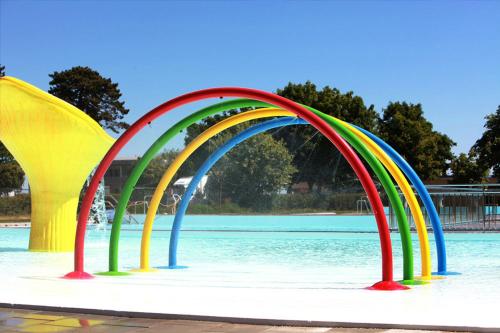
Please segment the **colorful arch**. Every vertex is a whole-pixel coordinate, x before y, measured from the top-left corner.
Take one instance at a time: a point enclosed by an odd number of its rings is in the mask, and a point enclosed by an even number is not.
[[[214,136],[231,127],[247,121],[280,116],[294,116],[294,114],[283,110],[272,108],[263,108],[238,114],[223,120],[208,129],[202,133],[194,140],[188,144],[182,152],[178,155],[165,172],[159,182],[150,201],[144,224],[141,244],[140,271],[150,271],[149,258],[149,252],[151,235],[154,221],[160,202],[164,192],[179,169],[186,160],[204,143]],[[118,269],[116,261],[113,266]],[[115,253],[115,258],[117,257],[118,253]]]
[[[345,123],[335,118],[330,117],[352,132],[366,144],[369,148],[382,162],[391,173],[398,183],[404,190],[404,194],[408,201],[417,223],[418,232],[421,249],[422,265],[422,280],[431,280],[431,263],[428,238],[424,220],[417,201],[407,181],[397,167],[387,155],[372,141],[356,129]],[[150,270],[149,263],[149,242],[151,237],[152,225],[161,197],[165,189],[168,185],[171,179],[183,162],[176,159],[165,174],[169,174],[172,176],[166,181],[162,180],[158,186],[149,209],[143,231],[143,237],[141,249],[141,264],[140,271],[146,271]],[[247,104],[252,101],[241,100],[242,104],[232,106],[247,107],[253,105]],[[418,283],[408,279],[405,283],[412,284]],[[196,143],[199,146],[206,141]],[[199,140],[195,139],[193,143]],[[171,263],[170,266],[176,265]],[[186,157],[181,160],[185,160]]]
[[[415,284],[419,282],[413,281],[413,263],[411,238],[408,225],[402,204],[395,188],[388,174],[378,161],[356,136],[351,133],[340,123],[334,119],[316,110],[311,109],[323,118],[351,144],[369,163],[382,183],[391,200],[391,204],[398,210],[398,224],[400,227],[404,260],[403,271],[404,283],[409,284]],[[229,127],[230,124],[236,124],[242,122],[246,113],[241,113],[226,119],[207,130],[189,144],[173,162],[164,174],[157,187],[150,202],[144,225],[141,248],[141,265],[139,270],[144,271],[150,270],[149,263],[149,245],[154,219],[161,199],[165,190],[168,186],[174,175],[187,158],[200,146],[212,136]],[[424,268],[428,268],[427,274],[430,274],[430,254],[427,252],[423,260]],[[239,107],[247,107],[252,106],[251,101],[245,100],[241,100]],[[121,275],[122,273],[111,269],[108,274],[115,275]],[[248,113],[256,114],[267,109],[259,109]],[[116,260],[118,254],[115,252],[114,256]],[[113,268],[117,269],[116,261]],[[427,244],[427,238],[423,244]],[[276,112],[275,116],[281,115]]]
[[[379,145],[393,160],[405,174],[414,186],[426,209],[433,228],[436,246],[436,250],[438,259],[438,269],[435,275],[457,274],[452,272],[447,271],[446,249],[444,235],[439,215],[426,188],[422,181],[413,169],[400,154],[384,141],[372,133],[356,126],[355,127],[369,137]]]
[[[290,120],[280,118],[278,119],[269,121],[251,127],[237,135],[224,144],[211,155],[199,169],[196,173],[184,194],[180,204],[176,213],[171,233],[169,249],[169,268],[177,268],[177,247],[181,225],[190,200],[203,176],[208,172],[219,159],[237,145],[252,136],[260,133],[272,128],[291,125],[305,124],[305,122],[290,122]],[[428,251],[428,239],[425,238],[426,245]],[[430,279],[429,275],[426,279]]]
[[[170,236],[169,251],[169,268],[174,268],[179,267],[177,264],[177,252],[179,236],[183,220],[187,209],[193,195],[194,195],[198,185],[204,176],[225,154],[238,145],[251,137],[269,130],[275,128],[294,125],[307,125],[308,123],[300,118],[284,117],[269,120],[250,127],[237,134],[216,149],[205,161],[199,168],[195,174],[183,195],[177,210],[174,220]]]
[[[340,122],[357,136],[376,156],[386,168],[394,179],[402,191],[414,219],[420,246],[421,260],[421,280],[431,280],[431,262],[429,241],[425,221],[417,199],[407,180],[399,168],[387,154],[372,140],[366,135],[355,127],[348,123],[337,119]]]
[[[109,271],[118,271],[118,247],[121,228],[126,209],[134,188],[143,172],[157,153],[176,135],[182,132],[184,129],[210,115],[230,109],[238,108],[238,100],[230,100],[206,107],[184,118],[172,126],[155,141],[138,161],[132,170],[124,185],[115,210],[115,214],[113,219],[109,251]],[[257,102],[257,104],[268,105],[265,103],[261,102]]]
[[[201,134],[186,147],[177,157],[172,163],[162,177],[156,189],[150,202],[144,225],[141,248],[141,264],[140,269],[146,271],[150,269],[149,264],[149,245],[154,219],[161,199],[165,190],[168,186],[174,175],[187,158],[200,146],[210,138],[230,126],[238,124],[247,120],[261,118],[261,117],[278,116],[282,115],[279,110],[271,109],[257,109],[257,110],[241,113],[226,119],[215,125]],[[410,260],[406,261],[412,263],[411,243],[408,242],[409,237],[402,239],[403,249],[403,253],[410,256]],[[388,175],[379,171],[384,169],[379,166],[377,170],[379,177],[385,177],[385,182],[392,186],[393,195],[396,196],[396,191]],[[404,279],[409,281],[413,279],[413,275],[406,275]],[[111,270],[109,274],[119,274],[121,273]],[[400,202],[399,202],[401,212],[405,210]],[[406,270],[407,273],[412,274],[412,270]],[[113,266],[117,268],[116,261]],[[371,158],[373,162],[373,157],[368,156],[367,158]],[[115,252],[115,259],[117,256],[117,252]],[[356,141],[359,146],[360,141]],[[413,268],[411,263],[410,269]]]
[[[186,128],[191,123],[209,114],[239,107],[256,106],[260,107],[271,105],[257,101],[247,101],[252,103],[247,103],[243,100],[232,100],[210,106],[181,121],[166,132],[150,147],[131,174],[125,185],[117,210],[113,224],[113,228],[120,225],[122,220],[123,214],[133,188],[140,175],[154,155],[172,136],[174,129],[183,123]],[[358,132],[356,135],[361,138],[364,143],[367,143],[375,154],[389,170],[402,189],[405,196],[408,202],[413,216],[416,223],[421,250],[422,264],[422,275],[423,279],[430,279],[430,258],[427,231],[420,208],[414,194],[406,180],[394,163],[386,155],[384,159],[385,153],[380,151],[379,147]],[[426,208],[434,211],[433,227],[436,234],[436,244],[438,256],[438,271],[445,272],[442,267],[446,267],[444,245],[444,239],[442,235],[442,230],[438,216],[434,206],[423,184],[421,184],[421,188],[417,188],[417,192],[422,196],[426,195],[429,199]],[[110,247],[110,262],[113,254]],[[415,174],[414,177],[421,183],[420,179]],[[188,118],[196,118],[191,120],[192,122],[188,122]],[[399,166],[401,161],[396,160]],[[370,132],[363,130],[364,134]],[[110,270],[113,270],[111,263]],[[181,131],[178,127],[177,132]],[[408,174],[407,170],[404,174]]]
[[[234,147],[245,140],[252,136],[273,128],[290,125],[305,124],[307,123],[299,121],[292,122],[288,119],[279,118],[274,120],[269,121],[251,127],[235,136],[220,147],[213,153],[210,156],[199,169],[196,173],[184,194],[180,204],[176,213],[171,233],[169,249],[169,268],[177,268],[177,253],[179,234],[183,219],[191,198],[202,178],[217,161]],[[426,242],[428,251],[428,238],[423,240]],[[373,141],[364,139],[373,145]],[[426,279],[430,280],[430,272]],[[400,173],[399,169],[395,169]],[[176,164],[175,161],[172,165]],[[193,142],[197,140],[196,138]]]
[[[141,266],[137,271],[147,272],[152,270],[149,265],[149,249],[152,230],[155,216],[161,199],[165,190],[171,181],[173,177],[182,165],[195,150],[212,137],[230,127],[246,121],[268,117],[294,115],[290,113],[279,109],[268,108],[264,108],[241,113],[225,119],[208,129],[191,142],[176,158],[171,164],[162,177],[154,193],[149,205],[143,229],[141,248]],[[114,276],[128,274],[128,273],[117,271],[118,266],[117,261],[118,254],[117,249],[115,247],[113,267],[117,270],[113,270],[97,274],[104,275],[110,275]],[[412,281],[411,278],[404,279],[406,284],[417,284],[417,281]],[[385,177],[386,181],[390,182],[390,177],[386,174],[379,177]],[[408,250],[411,256],[411,248],[403,246],[403,250]],[[397,195],[394,187],[391,182],[393,194]],[[169,264],[170,268],[179,268],[174,265]],[[400,210],[404,210],[400,202]],[[242,103],[248,103],[248,100],[242,101]],[[380,166],[379,170],[386,171]],[[343,126],[337,124],[338,128]],[[358,140],[357,144],[362,144]]]
[[[92,276],[84,271],[84,250],[86,227],[86,223],[94,196],[98,185],[112,161],[128,141],[144,127],[153,120],[177,107],[199,100],[218,97],[238,97],[254,99],[271,104],[278,107],[292,112],[307,121],[330,140],[339,150],[353,168],[367,194],[380,230],[379,236],[381,240],[382,254],[383,277],[382,281],[374,285],[374,288],[383,289],[402,289],[401,285],[393,281],[392,270],[392,249],[390,245],[390,237],[385,218],[383,207],[374,184],[359,158],[341,137],[319,116],[294,102],[282,97],[262,91],[245,88],[227,87],[229,88],[214,88],[202,90],[186,94],[173,99],[159,106],[146,114],[133,124],[113,145],[107,153],[96,170],[85,195],[83,199],[78,220],[75,242],[74,270],[66,275],[65,278],[74,279],[81,279],[92,278]]]

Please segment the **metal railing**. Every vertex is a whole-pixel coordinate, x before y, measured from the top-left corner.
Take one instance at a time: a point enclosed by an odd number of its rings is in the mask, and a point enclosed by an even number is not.
[[[500,231],[500,184],[476,184],[474,185],[430,185],[426,186],[434,204],[439,214],[444,231]],[[391,229],[397,229],[397,221],[392,207],[389,207],[389,222]],[[404,200],[405,205],[405,209],[411,228],[415,228],[414,221],[408,206]],[[426,209],[422,209],[427,226],[430,230],[431,226]],[[417,195],[421,208],[423,206]],[[400,194],[401,198],[404,199],[401,193]]]
[[[118,200],[112,195],[110,194],[106,194],[106,199],[105,203],[107,208],[111,208],[114,210],[116,205],[118,204]],[[130,224],[140,224],[140,223],[127,209],[124,215],[124,219],[125,223]]]
[[[356,201],[356,210],[357,214],[369,214],[371,213],[370,204],[369,206],[368,198],[366,197],[361,197],[360,199]]]

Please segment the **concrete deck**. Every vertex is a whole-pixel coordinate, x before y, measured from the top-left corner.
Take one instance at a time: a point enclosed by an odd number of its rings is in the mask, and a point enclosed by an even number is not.
[[[262,325],[237,324],[211,321],[205,321],[162,319],[134,318],[89,314],[47,311],[40,311],[12,308],[0,308],[0,332],[6,333],[23,332],[56,332],[67,333],[90,332],[123,333],[152,333],[156,332],[167,333],[232,333],[236,332],[247,333],[330,333],[339,332],[377,333],[382,332],[395,333],[405,331],[398,329],[369,329],[359,328],[305,327],[276,326]],[[429,331],[410,331],[414,332],[431,332]]]

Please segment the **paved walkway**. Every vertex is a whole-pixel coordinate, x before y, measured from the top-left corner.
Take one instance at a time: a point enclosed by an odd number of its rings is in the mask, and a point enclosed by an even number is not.
[[[233,324],[218,322],[211,322],[180,320],[148,319],[119,317],[60,312],[37,311],[31,310],[0,308],[0,333],[26,332],[41,333],[47,332],[76,333],[81,332],[132,333],[140,332],[151,333],[157,332],[166,333],[231,333],[235,332],[248,333],[297,333],[350,332],[369,333],[390,332],[394,333],[403,331],[395,329],[366,329],[311,327],[284,327],[260,325]],[[404,331],[407,332],[431,332],[429,331]]]

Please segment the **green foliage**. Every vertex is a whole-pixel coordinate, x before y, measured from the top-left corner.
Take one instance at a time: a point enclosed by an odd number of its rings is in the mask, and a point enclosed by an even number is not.
[[[7,216],[26,215],[30,214],[31,210],[31,203],[29,194],[21,194],[13,197],[0,197],[0,216]]]
[[[11,153],[10,153],[2,142],[0,142],[0,165],[5,163],[9,163],[14,161],[14,158]]]
[[[181,174],[186,175],[193,175],[210,154],[215,151],[220,143],[222,143],[221,138],[223,136],[228,139],[237,134],[238,131],[250,126],[250,124],[254,124],[258,121],[251,121],[241,125],[232,127],[227,129],[222,133],[215,136],[198,148],[183,165]],[[221,121],[233,115],[252,109],[253,108],[240,108],[242,109],[229,110],[223,113],[204,118],[201,122],[192,125],[187,128],[184,140],[186,145],[187,145],[199,135],[206,130]]]
[[[275,137],[285,140],[287,148],[294,154],[293,164],[300,170],[294,177],[293,182],[306,181],[311,188],[315,187],[319,190],[325,186],[329,187],[333,184],[338,184],[339,180],[343,178],[348,179],[353,177],[353,171],[329,140],[321,135],[311,126],[295,126],[282,129]],[[320,90],[312,82],[308,81],[303,84],[290,83],[282,89],[277,89],[277,94],[302,104],[308,105],[325,113],[355,124],[372,131],[376,128],[378,116],[372,105],[366,107],[362,98],[353,94],[353,92],[342,93],[337,89],[327,86]]]
[[[366,194],[362,193],[338,193],[322,194],[316,192],[312,193],[302,193],[274,194],[266,207],[261,207],[257,209],[242,207],[232,202],[224,202],[219,206],[207,201],[201,202],[193,202],[188,209],[188,214],[253,214],[257,213],[276,214],[304,213],[333,212],[340,213],[351,212],[356,212],[356,202]]]
[[[366,195],[363,193],[336,193],[322,194],[315,192],[311,193],[294,193],[283,195],[275,195],[273,202],[273,211],[276,212],[333,212],[343,212],[347,211],[354,212],[356,211],[356,204],[359,199]]]
[[[240,206],[246,208],[250,208],[257,211],[270,208],[271,196],[290,184],[292,176],[296,170],[292,164],[292,157],[283,142],[275,140],[271,135],[263,133],[252,137],[236,147],[223,157],[210,172],[206,190],[211,202],[220,205],[228,199]],[[219,142],[225,142],[229,135],[225,133],[224,137],[219,137]]]
[[[197,200],[192,202],[188,208],[188,214],[204,214],[208,215],[213,214],[278,214],[331,212],[342,213],[351,213],[356,212],[356,201],[365,196],[365,193],[336,193],[322,194],[314,192],[312,193],[303,193],[273,194],[268,203],[263,207],[253,208],[243,207],[233,202],[223,202],[220,206],[208,200]]]
[[[154,158],[151,161],[139,180],[138,184],[142,186],[152,187],[156,187],[165,172],[176,157],[178,155],[179,151],[175,149],[171,149],[169,150],[165,150]]]
[[[485,175],[484,168],[480,168],[478,165],[477,158],[471,153],[467,154],[461,153],[451,161],[450,168],[452,172],[453,176],[453,182],[457,184],[479,183]]]
[[[14,161],[10,162],[0,163],[0,193],[8,192],[13,189],[18,189],[22,186],[24,178],[24,173],[18,163]]]
[[[478,164],[480,168],[487,169],[492,169],[494,177],[500,178],[500,107],[499,105],[495,113],[491,114],[486,117],[486,122],[484,126],[486,129],[481,138],[476,141],[472,149],[478,156]]]
[[[383,115],[379,125],[379,132],[382,138],[402,155],[416,171],[422,179],[431,179],[445,174],[453,155],[450,148],[456,144],[446,135],[435,131],[431,123],[424,117],[422,108],[420,104],[412,104],[404,102],[391,102],[383,111]]]
[[[0,142],[0,193],[4,193],[9,191],[13,189],[18,189],[22,186],[24,178],[24,173],[21,167],[15,160],[11,153],[10,153],[2,142]],[[0,65],[0,77],[5,76],[5,67]]]
[[[116,133],[120,130],[128,128],[128,124],[120,120],[130,111],[124,107],[124,102],[120,101],[122,95],[118,87],[118,83],[113,83],[111,79],[102,77],[98,72],[88,67],[77,66],[70,69],[59,72],[54,72],[48,76],[51,78],[49,92],[82,110],[104,127],[109,129]]]
[[[13,189],[18,189],[22,186],[24,178],[24,173],[21,167],[15,160],[11,153],[10,153],[2,142],[0,142],[0,193],[4,193],[9,191]],[[5,76],[5,66],[0,65],[0,77]]]
[[[208,203],[193,203],[188,206],[187,214],[204,214],[208,215],[213,214],[248,214],[253,212],[247,208],[243,208],[234,203],[227,202],[219,206]]]

